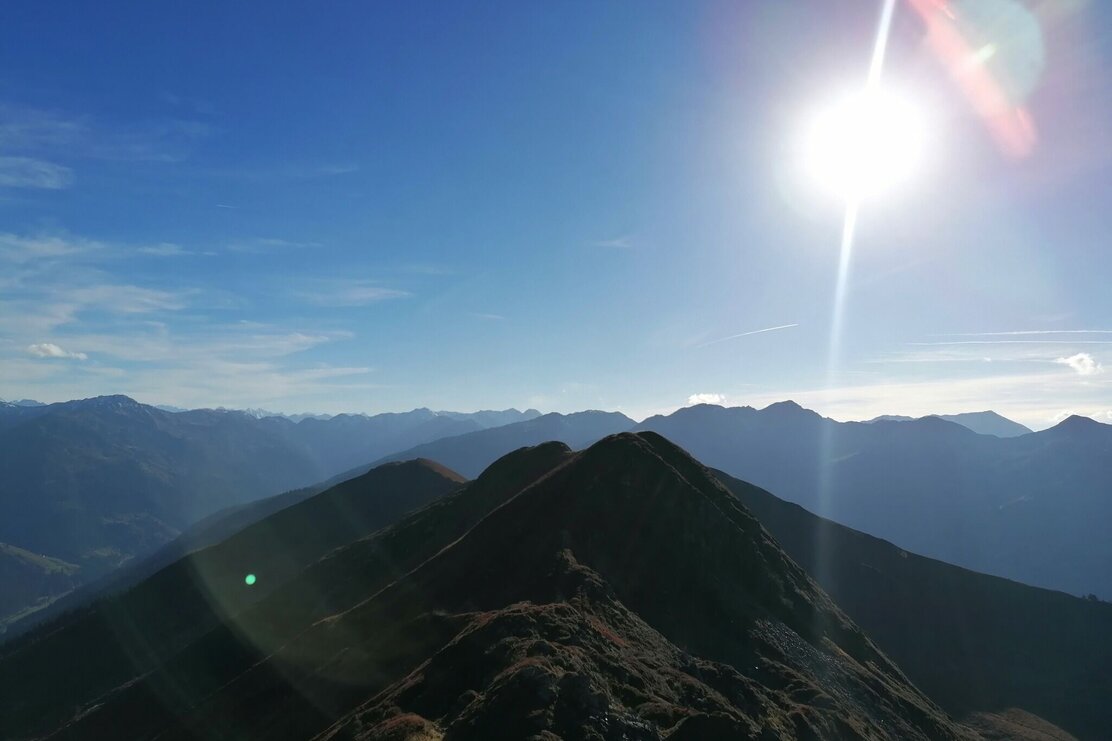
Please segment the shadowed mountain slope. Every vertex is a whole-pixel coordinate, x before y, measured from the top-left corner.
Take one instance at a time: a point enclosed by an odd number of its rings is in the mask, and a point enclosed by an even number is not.
[[[682,409],[668,416],[648,418],[638,428],[655,430],[676,442],[706,464],[764,488],[829,519],[892,541],[909,550],[979,571],[1080,595],[1112,596],[1112,541],[1107,532],[1112,516],[1112,426],[1074,416],[1047,430],[1009,438],[981,435],[933,416],[908,422],[839,423],[786,401],[761,410],[700,405]]]
[[[423,408],[400,414],[341,415],[325,420],[305,419],[298,423],[279,417],[258,418],[240,411],[198,410],[170,413],[120,395],[38,406],[0,405],[0,542],[76,566],[68,581],[44,578],[37,582],[6,583],[0,570],[0,591],[27,595],[27,600],[8,600],[0,618],[0,630],[29,608],[40,607],[77,585],[88,583],[155,552],[199,520],[225,508],[237,506],[293,488],[315,484],[356,465],[441,437],[484,429],[489,424],[532,418],[537,412],[436,413]]]
[[[1023,708],[1081,737],[1099,739],[1112,725],[1112,611],[1112,604],[1083,599],[978,573],[910,553],[890,543],[824,519],[752,485],[716,471],[718,477],[785,549],[909,676],[916,685],[953,714],[963,716],[972,711]]]
[[[430,461],[391,463],[278,512],[219,543],[173,563],[125,593],[100,599],[0,647],[0,737],[6,738],[59,721],[59,716],[159,666],[182,646],[269,594],[272,590],[333,549],[374,532],[459,487],[463,478]],[[58,666],[58,673],[40,671],[42,666]],[[57,705],[57,697],[65,697],[70,707]],[[244,580],[248,573],[255,577],[249,587]]]
[[[134,737],[339,738],[547,738],[711,739],[716,738],[971,738],[927,699],[776,545],[753,517],[697,462],[657,435],[611,436],[577,455],[554,443],[516,452],[495,463],[479,479],[386,530],[332,552],[235,617],[189,643],[154,671],[108,694],[58,732],[55,738],[85,738],[127,727]]]
[[[74,574],[80,569],[73,564],[36,554],[8,544],[0,543],[0,584],[4,585],[0,593],[0,615],[17,616],[23,611],[36,608],[73,589],[75,582]]]

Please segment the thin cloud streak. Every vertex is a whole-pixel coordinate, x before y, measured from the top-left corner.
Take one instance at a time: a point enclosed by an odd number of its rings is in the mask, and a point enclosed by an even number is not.
[[[1112,340],[963,340],[959,341],[931,342],[915,342],[905,343],[911,346],[937,346],[970,345],[1017,344],[1048,345],[1056,345],[1095,344],[1099,345],[1112,344]]]
[[[71,186],[74,180],[73,172],[70,168],[46,161],[27,157],[0,157],[0,187],[57,190],[65,189]]]
[[[1027,330],[992,332],[962,333],[943,333],[932,335],[938,337],[983,337],[1006,336],[1041,335],[1076,334],[1112,334],[1112,330],[1106,329],[1074,329],[1070,330]]]
[[[696,346],[700,348],[743,337],[797,327],[799,323],[792,323],[790,324],[781,325],[750,331],[744,332],[724,337],[709,341]]]
[[[592,246],[615,249],[630,249],[634,247],[634,243],[632,235],[623,235],[616,238],[600,240],[597,240],[592,243]]]

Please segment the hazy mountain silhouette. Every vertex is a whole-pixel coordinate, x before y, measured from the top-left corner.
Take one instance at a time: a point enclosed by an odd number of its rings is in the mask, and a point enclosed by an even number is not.
[[[45,403],[30,399],[22,399],[7,401],[0,400],[0,406],[6,405],[26,407],[32,407],[45,406]]]
[[[1112,596],[1112,538],[1108,538],[1108,523],[1112,522],[1112,426],[1075,416],[1048,430],[1007,438],[981,435],[933,416],[908,422],[838,423],[788,401],[761,409],[699,405],[645,420],[638,429],[652,429],[672,439],[706,464],[753,483],[829,519],[890,540],[907,549],[968,568],[1081,595]]]
[[[928,415],[959,424],[979,434],[993,435],[999,437],[1012,437],[1030,433],[1032,429],[1006,418],[993,411],[988,411],[942,415]],[[882,415],[867,422],[890,421],[912,421],[919,418],[901,415]]]
[[[1112,725],[1112,625],[1112,604],[1072,596],[970,571],[911,553],[888,542],[826,520],[743,481],[715,472],[797,563],[811,574],[831,597],[924,692],[956,716],[987,709],[1023,708],[1083,738],[1100,738]],[[1037,723],[1013,717],[1012,722],[1038,727]],[[1022,738],[1014,728],[1000,738]]]
[[[92,642],[81,628],[68,638],[85,649],[76,653],[48,626],[5,647],[0,663],[3,734],[48,730],[69,717],[51,738],[90,738],[125,730],[133,737],[366,738],[593,738],[670,739],[846,737],[917,739],[973,738],[906,680],[901,672],[782,551],[749,512],[698,463],[656,434],[612,436],[577,454],[556,443],[518,451],[496,462],[480,478],[381,532],[334,550],[203,635],[167,635],[158,615],[105,613],[133,649]],[[179,596],[179,609],[189,615],[192,603],[210,604],[203,593]],[[107,677],[120,685],[108,693],[87,685]],[[308,510],[296,519],[308,530],[314,521]]]
[[[341,415],[326,420],[306,419],[298,423],[279,417],[256,418],[243,412],[199,410],[171,413],[138,403],[123,395],[46,405],[0,404],[0,519],[0,541],[49,560],[53,559],[78,567],[66,580],[47,570],[35,587],[35,570],[23,559],[17,585],[15,567],[0,570],[0,590],[9,593],[0,616],[0,630],[30,606],[42,606],[78,584],[94,580],[139,557],[149,555],[176,537],[185,528],[220,509],[319,482],[356,465],[441,436],[477,430],[506,419],[529,419],[536,410],[442,414],[423,409],[401,414]],[[24,593],[29,603],[9,597]]]
[[[574,449],[585,447],[609,435],[632,429],[637,423],[619,412],[585,411],[566,415],[551,413],[526,421],[467,434],[444,438],[390,455],[377,463],[421,457],[435,460],[468,477],[475,477],[494,461],[516,448],[538,444],[547,441],[560,441]]]

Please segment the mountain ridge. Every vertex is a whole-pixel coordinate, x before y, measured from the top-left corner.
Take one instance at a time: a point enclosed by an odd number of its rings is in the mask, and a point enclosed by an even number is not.
[[[933,416],[912,421],[839,422],[813,414],[781,413],[776,406],[760,410],[702,405],[647,419],[635,429],[659,431],[708,465],[755,484],[824,517],[892,541],[909,550],[979,571],[1076,594],[1112,595],[1112,547],[1099,524],[1112,519],[1112,499],[1104,495],[1112,478],[1112,426],[1089,420],[1066,420],[1047,430],[1006,438],[978,434],[960,425]]]
[[[922,695],[783,552],[744,507],[686,453],[652,433],[613,435],[578,453],[552,444],[508,454],[459,492],[436,502],[376,535],[338,549],[248,609],[235,624],[204,636],[164,666],[176,685],[198,693],[195,700],[163,694],[155,674],[108,695],[105,703],[60,729],[57,739],[86,737],[123,724],[137,734],[183,739],[210,729],[254,738],[377,737],[400,722],[461,738],[520,737],[575,728],[640,738],[756,735],[761,727],[774,737],[866,735],[878,738],[973,738]],[[356,581],[323,618],[300,593],[311,584],[338,585],[338,569]],[[469,527],[455,514],[462,506],[482,515]],[[411,553],[405,563],[396,563],[391,553]]]

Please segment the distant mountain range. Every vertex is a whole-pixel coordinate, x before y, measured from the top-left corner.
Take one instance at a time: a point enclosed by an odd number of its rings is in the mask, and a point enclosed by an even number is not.
[[[907,549],[967,568],[1080,595],[1112,596],[1112,541],[1107,531],[1112,518],[1112,427],[1084,417],[1070,417],[1053,428],[1016,437],[983,436],[934,416],[901,422],[838,423],[788,401],[759,410],[747,407],[691,406],[667,416],[650,417],[637,428],[664,434],[707,464],[771,491],[822,516],[894,542]]]
[[[980,434],[991,435],[999,437],[1013,437],[1033,432],[1030,428],[1006,418],[992,411],[977,412],[943,415],[931,415],[943,420],[953,422]],[[921,418],[899,415],[881,415],[868,422],[889,421],[912,421]]]
[[[443,438],[395,453],[378,461],[374,465],[390,461],[423,458],[434,460],[469,477],[475,477],[494,461],[516,448],[534,445],[548,441],[557,441],[576,449],[585,447],[609,435],[630,430],[636,425],[635,421],[618,412],[585,411],[566,415],[552,413],[529,420],[475,432]]]
[[[126,728],[130,737],[354,738],[566,738],[689,739],[866,737],[880,739],[1058,739],[1099,738],[1112,722],[1112,706],[1101,701],[1112,689],[1112,606],[980,575],[919,556],[820,518],[726,474],[710,472],[665,439],[649,432],[608,437],[580,454],[557,442],[518,450],[497,461],[472,483],[429,461],[394,462],[266,516],[223,541],[170,565],[128,592],[97,602],[0,647],[0,737],[93,738]]]
[[[442,414],[423,409],[401,414],[339,415],[326,420],[306,419],[296,423],[281,417],[256,418],[244,412],[201,410],[171,413],[138,403],[123,395],[44,405],[0,403],[0,593],[0,629],[29,610],[43,607],[78,584],[89,582],[138,557],[150,555],[196,521],[221,509],[322,481],[350,468],[439,437],[481,430],[491,424],[532,419],[536,410]]]
[[[995,431],[995,436],[977,435],[940,417],[839,424],[787,402],[761,410],[700,405],[637,423],[621,414],[601,412],[539,415],[535,410],[465,413],[418,410],[403,414],[339,415],[326,419],[257,418],[245,412],[204,410],[169,413],[117,396],[58,404],[0,403],[0,546],[0,629],[128,563],[137,566],[109,582],[120,585],[148,575],[153,564],[166,563],[227,533],[183,539],[148,563],[138,564],[210,514],[292,489],[290,497],[309,495],[382,462],[425,457],[472,478],[499,457],[519,447],[557,439],[578,450],[612,433],[647,428],[666,434],[710,464],[772,490],[831,519],[889,539],[906,548],[970,568],[1076,594],[1112,595],[1112,542],[1102,530],[1112,514],[1110,426],[1074,417],[1048,430],[1003,438],[1020,427],[991,412],[954,416],[959,422]],[[59,603],[55,611],[80,604],[106,585],[98,583]]]
[[[45,404],[36,400],[26,399],[16,400],[6,401],[0,400],[0,406],[8,405],[13,406],[30,407],[45,406]]]

